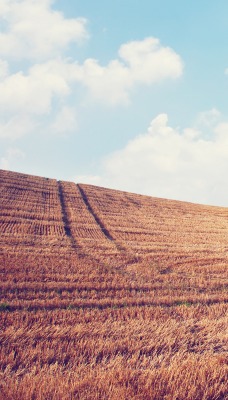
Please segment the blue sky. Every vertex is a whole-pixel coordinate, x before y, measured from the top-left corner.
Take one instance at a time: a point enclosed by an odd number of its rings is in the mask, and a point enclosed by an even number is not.
[[[228,2],[224,0],[211,1],[153,0],[78,1],[48,0],[0,0],[0,167],[15,171],[92,184],[160,197],[226,206],[228,202],[227,172],[228,168],[228,121],[227,100],[228,78]]]

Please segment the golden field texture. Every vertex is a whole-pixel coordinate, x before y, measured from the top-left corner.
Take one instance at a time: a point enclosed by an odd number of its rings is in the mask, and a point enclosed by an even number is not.
[[[0,400],[41,400],[45,399],[114,400],[136,399],[141,400],[228,400],[228,209],[155,198],[87,185],[71,183],[0,170],[0,347]]]

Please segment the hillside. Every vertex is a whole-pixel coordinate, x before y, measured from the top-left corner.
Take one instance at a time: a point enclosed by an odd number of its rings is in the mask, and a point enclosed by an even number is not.
[[[228,399],[226,383],[228,376],[228,329],[227,316],[228,284],[228,209],[150,197],[88,185],[60,181],[0,170],[0,202],[1,206],[0,229],[0,339],[1,343],[0,360],[0,399],[131,399]]]

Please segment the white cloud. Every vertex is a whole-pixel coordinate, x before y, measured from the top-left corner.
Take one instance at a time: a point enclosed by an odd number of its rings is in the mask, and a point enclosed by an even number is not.
[[[57,115],[55,119],[51,124],[50,127],[50,131],[54,133],[52,134],[59,135],[67,135],[67,134],[76,132],[78,128],[78,124],[76,115],[76,111],[74,108],[70,107],[64,106]]]
[[[200,113],[198,118],[197,120],[197,124],[200,126],[208,128],[208,127],[215,126],[218,122],[221,117],[221,115],[220,111],[215,108],[210,109],[212,110],[205,111]]]
[[[133,82],[131,78],[130,70],[123,64],[120,61],[116,60],[111,61],[106,67],[102,67],[96,60],[91,59],[87,59],[81,67],[79,67],[81,71],[81,75],[80,80],[88,89],[90,95],[96,100],[98,100],[106,104],[116,105],[121,104],[127,104],[129,101],[129,90],[133,87]]]
[[[52,99],[56,96],[61,99],[63,97],[67,96],[70,92],[70,88],[68,82],[69,77],[68,74],[70,72],[67,64],[60,60],[54,60],[42,64],[38,64],[31,67],[28,73],[19,72],[9,76],[0,83],[0,102],[1,112],[7,113],[12,112],[21,112],[38,115],[49,113],[51,110]]]
[[[88,37],[86,29],[86,19],[80,18],[65,19],[61,12],[51,9],[51,5],[52,1],[44,0],[1,0],[0,11],[0,18],[4,23],[5,29],[0,34],[0,56],[16,59],[37,59],[35,60],[48,59],[58,56],[63,51],[67,48],[70,43],[74,42],[79,43]]]
[[[3,60],[0,60],[0,81],[6,78],[8,74],[8,65],[7,61]]]
[[[74,95],[77,83],[87,88],[89,96],[106,104],[121,104],[129,102],[130,90],[137,84],[150,84],[166,78],[176,78],[181,75],[183,66],[180,58],[172,49],[161,46],[158,39],[150,38],[125,44],[120,47],[119,57],[111,61],[105,66],[101,66],[99,62],[88,58],[81,64],[63,57],[70,43],[79,43],[89,37],[86,28],[87,21],[83,18],[65,18],[62,13],[52,8],[53,0],[0,0],[0,20],[1,24],[0,39],[0,137],[18,138],[27,133],[29,127],[42,126],[41,118],[47,116],[50,122],[48,126],[51,130],[55,129],[57,133],[72,132],[76,130],[77,123],[75,115],[68,102],[69,95]],[[15,60],[27,60],[26,68],[24,63],[17,64]],[[20,127],[16,124],[18,120],[22,121]],[[21,65],[22,69],[17,70],[17,65]],[[10,73],[11,65],[15,73]],[[41,123],[37,124],[39,117]]]
[[[227,173],[228,167],[228,123],[219,123],[213,131],[213,137],[209,140],[204,139],[203,133],[187,127],[183,132],[169,126],[167,114],[162,114],[153,119],[146,133],[140,135],[131,141],[121,150],[112,154],[103,161],[103,170],[100,177],[94,177],[99,185],[119,189],[160,197],[170,198],[208,204],[214,204],[227,205],[228,201]],[[93,176],[84,177],[84,182],[93,183]]]
[[[8,119],[5,121],[0,122],[0,139],[16,140],[20,138],[25,135],[33,133],[35,131],[37,124],[37,122],[26,114],[19,114],[12,116]]]
[[[138,85],[150,85],[165,79],[175,79],[182,75],[183,63],[179,55],[173,50],[160,44],[158,39],[151,37],[142,40],[121,44],[117,57],[103,66],[97,60],[88,58],[82,64],[65,57],[68,47],[73,43],[79,43],[89,37],[86,28],[87,19],[79,18],[65,18],[63,14],[52,7],[54,0],[0,0],[0,138],[17,139],[24,135],[38,131],[42,126],[42,131],[53,133],[62,134],[73,132],[77,129],[77,119],[75,110],[80,107],[83,101],[92,99],[106,104],[120,105],[129,103],[132,89]],[[78,96],[84,91],[85,98]],[[72,109],[72,99],[76,100]]]
[[[59,58],[32,65],[27,72],[20,71],[13,74],[8,74],[8,64],[4,61],[0,62],[0,96],[0,123],[8,117],[8,125],[14,126],[15,115],[28,115],[31,119],[33,115],[35,126],[37,118],[47,115],[52,115],[53,125],[58,132],[63,131],[61,117],[66,121],[66,110],[69,110],[68,99],[69,94],[73,96],[77,87],[76,84],[81,84],[87,87],[89,93],[93,98],[98,99],[107,104],[120,104],[128,102],[132,86],[139,84],[149,84],[167,78],[175,78],[181,74],[182,68],[181,60],[172,50],[161,47],[157,39],[148,38],[140,42],[134,42],[123,45],[120,50],[120,55],[124,58],[125,64],[117,59],[112,61],[105,67],[100,66],[96,60],[88,59],[81,65],[68,59]],[[62,113],[57,120],[53,109],[54,100],[63,110],[65,106],[65,117]],[[67,130],[74,132],[76,125],[76,118],[68,112],[69,121]],[[5,137],[9,129],[5,126],[0,133],[0,135]],[[18,127],[15,132],[11,132],[9,137],[18,137]]]
[[[227,148],[228,142],[228,123],[224,122],[218,124],[215,129],[216,138],[216,142],[220,144],[221,148],[223,145],[223,152],[224,156],[228,156],[228,146]]]
[[[70,177],[69,180],[70,181],[78,183],[86,183],[88,184],[101,186],[103,181],[103,178],[101,176],[97,175],[76,175],[78,176]]]
[[[0,39],[0,138],[17,139],[29,133],[34,134],[36,129],[46,123],[44,117],[49,116],[48,121],[52,120],[51,124],[60,132],[62,128],[63,120],[68,124],[67,130],[69,131],[76,127],[76,120],[68,106],[67,99],[72,90],[71,83],[75,80],[76,66],[67,59],[61,59],[70,43],[75,42],[79,43],[88,37],[86,29],[86,20],[81,18],[67,19],[59,12],[55,11],[51,8],[53,1],[49,0],[0,0],[0,20],[1,24]],[[27,59],[27,63],[17,63],[14,59]],[[60,112],[59,117],[55,115]],[[15,72],[11,73],[12,68]]]
[[[178,78],[182,74],[183,66],[181,58],[170,48],[166,47],[162,47],[158,39],[153,37],[149,37],[141,41],[136,41],[130,42],[121,46],[119,52],[119,56],[129,66],[131,73],[131,79],[136,82],[140,82],[149,84],[168,78]]]
[[[183,69],[183,63],[179,55],[171,49],[167,47],[162,47],[158,39],[150,37],[140,41],[134,41],[122,45],[119,50],[119,59],[111,60],[108,65],[104,67],[100,65],[97,60],[91,59],[87,59],[84,64],[78,67],[78,79],[85,84],[94,98],[99,100],[113,104],[124,103],[128,103],[130,90],[136,85],[142,84],[145,85],[150,85],[165,79],[175,79],[181,76]]]
[[[25,156],[24,152],[17,148],[9,148],[4,156],[0,158],[0,168],[2,169],[9,170],[11,167],[12,163],[14,160],[24,158]]]
[[[0,82],[0,138],[18,139],[20,137],[29,133],[29,129],[31,134],[35,132],[35,128],[40,127],[44,122],[43,117],[48,116],[51,121],[46,130],[50,129],[50,134],[55,129],[57,134],[68,133],[75,131],[77,126],[76,115],[76,111],[67,105],[67,99],[72,91],[72,85],[75,78],[75,65],[66,63],[68,62],[60,59],[58,60],[51,60],[42,64],[35,65],[30,68],[27,74],[20,72],[8,76]],[[46,127],[42,126],[42,132]]]

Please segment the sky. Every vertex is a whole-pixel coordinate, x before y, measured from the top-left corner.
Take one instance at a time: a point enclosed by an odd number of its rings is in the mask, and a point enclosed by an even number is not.
[[[114,0],[0,0],[0,168],[39,176],[90,184],[158,197],[228,207],[228,111],[227,104],[228,82],[228,0]]]

